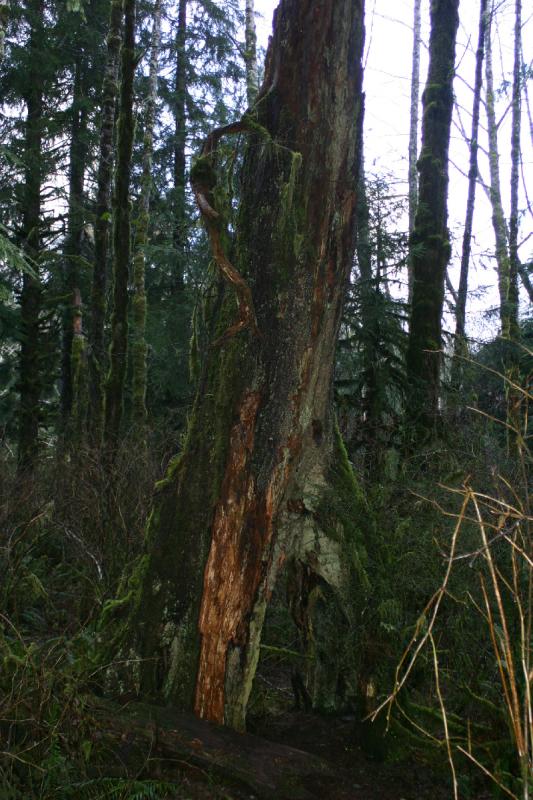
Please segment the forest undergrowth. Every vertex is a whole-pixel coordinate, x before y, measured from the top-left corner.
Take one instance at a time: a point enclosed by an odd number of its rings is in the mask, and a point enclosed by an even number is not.
[[[437,782],[447,782],[446,764],[451,768],[450,797],[478,797],[484,785],[491,785],[499,797],[528,798],[532,754],[531,657],[532,595],[531,523],[527,414],[524,431],[507,431],[503,422],[473,409],[443,436],[412,453],[389,447],[381,475],[366,483],[373,533],[366,552],[370,592],[354,635],[353,659],[359,679],[342,717],[354,720],[350,736],[369,758],[392,764],[419,762]],[[117,460],[112,482],[91,451],[80,451],[45,463],[37,476],[26,482],[5,470],[2,485],[2,519],[0,619],[1,686],[0,701],[0,797],[8,799],[86,797],[141,798],[170,797],[177,784],[143,779],[142,774],[113,774],[109,744],[100,733],[92,698],[103,694],[105,667],[94,659],[100,613],[106,600],[115,596],[119,581],[142,552],[144,531],[154,481],[163,474],[172,447],[160,436],[158,446],[135,451],[127,441]],[[280,592],[268,619],[250,710],[251,726],[264,731],[294,707],[309,711],[297,686],[301,662],[296,633]],[[523,410],[532,398],[522,387]],[[212,783],[205,796],[217,797],[217,787]]]

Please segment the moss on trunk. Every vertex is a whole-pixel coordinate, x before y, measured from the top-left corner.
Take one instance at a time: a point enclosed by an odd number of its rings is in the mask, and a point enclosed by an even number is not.
[[[407,357],[407,369],[412,388],[409,410],[410,417],[424,432],[432,429],[438,414],[439,402],[441,347],[441,323],[446,269],[450,253],[450,247],[447,226],[448,157],[453,100],[453,84],[456,36],[459,21],[458,12],[459,0],[434,0],[431,5],[430,59],[428,76],[423,96],[422,151],[418,162],[419,180],[419,196],[410,249],[413,279],[410,324]]]
[[[133,653],[140,658],[140,691],[181,706],[193,706],[199,715],[240,728],[244,726],[247,701],[254,674],[265,610],[281,567],[305,546],[301,542],[306,526],[292,525],[300,517],[291,510],[317,489],[316,508],[330,492],[330,471],[345,461],[339,455],[332,406],[332,385],[334,354],[345,288],[353,257],[359,125],[355,124],[361,111],[362,2],[330,0],[315,8],[310,2],[283,0],[276,14],[274,35],[267,59],[265,81],[254,108],[255,118],[247,117],[237,128],[248,132],[242,172],[242,195],[234,243],[230,243],[222,225],[223,205],[215,201],[219,190],[210,182],[202,196],[198,166],[193,179],[204,215],[215,212],[223,255],[240,279],[226,275],[208,312],[211,346],[207,354],[184,448],[158,489],[147,534],[146,555],[133,590],[135,596],[122,627],[122,653]],[[327,575],[331,553],[350,565],[364,562],[351,520],[339,514],[319,535],[318,572]],[[256,325],[234,326],[246,289],[251,295]],[[349,606],[346,580],[331,580]],[[208,142],[203,153],[212,154],[222,130]],[[344,488],[350,495],[356,489],[341,468]]]

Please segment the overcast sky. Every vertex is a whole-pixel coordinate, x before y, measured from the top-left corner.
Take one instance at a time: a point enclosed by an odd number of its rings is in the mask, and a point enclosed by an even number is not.
[[[395,180],[407,180],[407,163],[412,37],[413,0],[366,0],[365,94],[365,159],[367,171],[393,173]],[[482,190],[478,186],[471,277],[471,288],[481,295],[470,299],[469,334],[480,338],[493,335],[498,322],[485,320],[483,310],[497,304],[496,275],[491,254],[495,247],[490,208]],[[457,46],[457,75],[454,88],[465,128],[470,132],[472,93],[463,82],[473,85],[478,24],[478,3],[473,0],[462,0],[460,4],[460,27]],[[453,127],[451,146],[449,220],[454,246],[450,275],[454,284],[458,285],[458,267],[466,202],[467,180],[454,165],[467,172],[468,168],[468,149],[458,129]],[[513,55],[514,0],[508,0],[500,13],[494,48],[495,80],[497,85],[503,71],[507,79],[511,78]],[[500,127],[500,161],[504,198],[508,215],[510,152],[510,113]],[[276,0],[256,0],[259,43],[265,47],[271,30],[272,15],[277,4]],[[533,156],[528,122],[524,115],[522,135],[523,169],[531,200],[533,200]],[[531,11],[525,9],[523,39],[525,63],[530,63],[533,55]],[[423,0],[423,41],[427,43],[429,36],[429,0]],[[533,217],[527,212],[522,219],[521,232],[522,241],[533,229]],[[533,236],[521,249],[521,259],[526,260],[533,258]],[[421,86],[423,90],[427,69],[427,49],[423,47],[421,63]],[[488,181],[487,158],[480,152],[480,168],[482,176]],[[500,114],[504,113],[509,100],[502,96],[500,103]],[[521,186],[521,207],[526,208],[525,192]],[[480,136],[482,147],[486,144],[486,132]],[[486,293],[481,294],[482,287],[487,287]]]

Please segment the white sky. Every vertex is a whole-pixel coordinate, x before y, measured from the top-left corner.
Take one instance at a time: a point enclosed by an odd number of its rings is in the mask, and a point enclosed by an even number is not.
[[[392,172],[396,180],[407,180],[413,0],[366,0],[365,103],[365,164],[368,172]],[[474,229],[473,256],[470,268],[469,333],[478,339],[493,336],[497,328],[497,320],[486,320],[484,310],[497,305],[496,276],[492,255],[494,244],[490,207],[482,189],[478,185]],[[472,85],[474,80],[475,50],[477,45],[479,4],[476,0],[461,0],[456,62],[458,66],[454,88],[465,129],[470,133],[472,94],[460,78]],[[450,276],[454,285],[458,285],[458,269],[466,202],[467,180],[454,165],[467,172],[469,154],[458,128],[453,126],[450,154],[449,224],[454,243]],[[514,0],[507,0],[499,14],[494,50],[495,86],[500,83],[502,72],[508,80],[512,79]],[[509,203],[510,139],[510,112],[500,127],[499,138],[502,187],[507,215]],[[533,201],[533,153],[528,121],[524,113],[522,132],[523,170],[530,200]],[[272,15],[278,0],[256,0],[259,43],[265,48],[271,26]],[[524,8],[523,46],[525,63],[530,63],[533,56],[533,15]],[[533,230],[533,216],[526,210],[522,219],[520,240],[524,240]],[[423,0],[423,43],[429,40],[429,0]],[[533,235],[520,249],[521,259],[527,261],[533,257]],[[421,57],[421,92],[424,86],[427,70],[427,51],[423,45]],[[479,152],[479,165],[482,176],[488,182],[488,166],[486,156]],[[504,113],[509,101],[503,96],[500,101],[498,118]],[[521,186],[520,208],[526,209],[525,191]],[[486,131],[479,136],[482,147],[486,147]]]

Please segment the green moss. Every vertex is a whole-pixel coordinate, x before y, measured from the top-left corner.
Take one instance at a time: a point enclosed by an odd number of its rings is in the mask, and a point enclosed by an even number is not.
[[[204,156],[199,156],[193,161],[190,172],[190,177],[191,183],[203,186],[213,190],[217,183],[217,176],[213,164],[212,157],[203,155]]]

